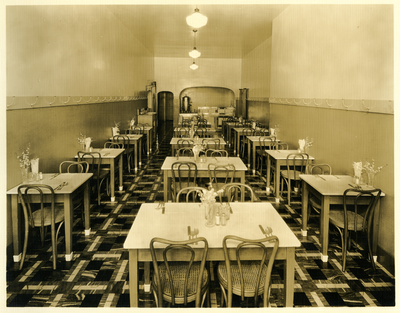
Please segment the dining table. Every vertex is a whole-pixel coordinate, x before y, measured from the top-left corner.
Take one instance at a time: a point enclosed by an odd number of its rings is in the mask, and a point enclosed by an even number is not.
[[[319,199],[321,203],[320,230],[321,256],[321,260],[324,262],[328,262],[328,250],[329,228],[329,213],[331,204],[343,204],[343,194],[345,190],[356,187],[353,181],[354,177],[347,175],[317,175],[301,174],[300,177],[302,181],[302,235],[307,237],[307,223],[309,199],[311,195]],[[380,198],[375,209],[373,225],[373,232],[378,234],[379,224],[379,216]],[[372,247],[374,261],[377,261],[377,240],[378,236],[373,236]],[[364,190],[371,190],[376,188],[363,184],[359,186]],[[350,198],[352,195],[356,196],[356,193],[349,193],[347,194]],[[382,191],[381,197],[386,196]]]
[[[8,200],[6,205],[10,206],[7,211],[11,212],[12,226],[13,250],[13,258],[14,262],[20,262],[22,255],[21,244],[22,246],[22,229],[21,221],[23,220],[22,209],[18,195],[18,187],[24,184],[32,185],[33,184],[43,184],[54,188],[55,204],[62,204],[64,208],[65,248],[65,257],[66,261],[71,261],[73,257],[72,241],[73,213],[74,208],[73,201],[77,196],[83,193],[84,217],[85,236],[90,235],[90,180],[93,175],[92,173],[44,173],[42,179],[20,184],[8,190],[7,193]],[[40,203],[40,194],[36,191],[31,191],[31,202]],[[51,194],[49,189],[43,189],[44,198],[44,202],[49,202]]]
[[[118,138],[114,139],[112,136],[109,140],[119,143],[123,143],[124,141],[121,137],[124,137],[125,137],[125,151],[124,153],[127,155],[134,154],[134,170],[137,171],[138,169],[138,163],[140,167],[141,166],[141,162],[142,140],[143,135],[139,134],[126,134],[118,136],[122,136]],[[129,140],[127,144],[126,139],[130,139]],[[128,168],[130,169],[129,165],[128,163]]]
[[[267,154],[267,168],[266,189],[271,188],[270,184],[271,172],[271,168],[275,168],[275,173],[274,194],[277,199],[282,200],[280,193],[280,175],[281,167],[286,165],[287,156],[290,154],[299,153],[298,150],[265,150]],[[315,161],[313,156],[309,155],[309,162]],[[300,160],[296,161],[296,165],[302,161]]]
[[[275,140],[269,136],[247,136],[247,141],[249,146],[248,151],[248,162],[250,162],[251,158],[251,153],[252,155],[252,160],[253,170],[253,174],[255,174],[256,170],[256,155],[257,147],[261,147],[260,139],[263,140],[261,139],[267,138],[268,140],[263,141],[265,146],[271,146]],[[279,143],[281,141],[280,140],[276,138],[275,141]],[[248,167],[250,168],[250,163],[248,163]]]
[[[206,137],[212,138],[213,137],[217,136],[219,132],[220,131],[214,128],[206,128]],[[181,136],[186,134],[190,128],[191,127],[187,127],[185,130],[183,127],[176,127],[174,130],[174,135],[176,135]]]
[[[190,138],[183,138],[173,137],[170,142],[171,146],[171,152],[172,156],[175,156],[176,154],[176,150],[179,149],[178,141],[181,140],[190,140],[194,141],[195,144],[202,144],[203,140],[203,139],[208,140],[212,140],[215,138],[199,138],[198,140]],[[219,145],[219,150],[225,150],[226,144],[225,140],[222,138],[216,138],[214,139],[219,139],[220,144]],[[208,145],[208,149],[215,149],[217,148],[215,143],[209,143]]]
[[[100,153],[101,159],[101,166],[108,165],[110,166],[110,179],[111,183],[110,186],[111,202],[115,202],[115,170],[117,165],[119,172],[119,191],[123,191],[123,154],[126,149],[102,148],[93,148],[91,152],[96,152]],[[93,155],[97,164],[99,161],[99,157],[97,154],[93,154]],[[87,160],[91,156],[87,155],[83,157]],[[78,154],[74,157],[78,159]]]
[[[245,183],[245,174],[247,167],[239,157],[211,157],[203,158],[204,162],[196,161],[194,157],[178,157],[180,158],[175,157],[166,157],[160,169],[163,171],[164,200],[165,201],[172,199],[172,193],[171,189],[172,179],[172,172],[171,168],[173,163],[178,161],[189,162],[195,162],[197,166],[197,178],[209,178],[208,167],[209,164],[212,163],[220,165],[226,165],[231,164],[235,166],[234,179],[240,180],[240,183]],[[244,197],[244,193],[242,193],[242,197]]]
[[[223,238],[228,235],[234,235],[249,239],[260,239],[264,237],[260,224],[263,228],[272,227],[272,235],[279,237],[279,246],[275,260],[283,260],[284,282],[283,296],[286,307],[293,307],[295,268],[295,250],[301,243],[273,206],[267,202],[239,202],[230,202],[232,212],[225,226],[216,226],[210,227],[206,226],[205,209],[198,203],[167,203],[161,209],[158,203],[152,203],[142,204],[125,241],[123,247],[129,251],[129,281],[130,307],[138,307],[139,271],[139,262],[152,262],[149,244],[152,238],[159,237],[177,241],[189,239],[187,230],[188,226],[199,229],[198,236],[206,238],[208,243],[207,261],[224,261]],[[158,261],[162,261],[162,249],[156,247],[156,256]],[[172,257],[176,260],[182,260],[183,254],[179,251]],[[201,253],[201,245],[192,245],[197,255]],[[235,247],[230,244],[228,248],[233,260]],[[259,259],[260,255],[253,253],[252,258]],[[272,243],[266,243],[265,245],[272,248]],[[148,272],[143,275],[149,276]],[[149,270],[150,266],[144,268]]]
[[[145,135],[146,135],[147,140],[146,145],[147,155],[148,155],[152,152],[152,148],[154,136],[153,131],[154,133],[154,128],[153,126],[145,125],[146,126],[141,126]],[[128,134],[125,135],[135,135],[130,133]],[[127,131],[130,132],[130,130]],[[112,138],[111,139],[112,141]]]
[[[233,141],[232,136],[233,128],[242,128],[246,127],[238,122],[226,122],[224,131],[225,131],[224,135],[226,139],[227,143],[230,148],[231,144],[234,144],[234,139]]]

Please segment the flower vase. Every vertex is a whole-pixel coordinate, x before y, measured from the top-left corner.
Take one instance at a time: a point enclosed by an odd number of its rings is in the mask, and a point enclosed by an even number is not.
[[[374,187],[374,181],[375,173],[369,172],[367,173],[368,179],[368,185],[372,187]]]
[[[23,167],[22,169],[21,167],[22,181],[24,183],[28,183],[29,181],[29,175],[30,177],[29,172],[30,172],[29,167]]]
[[[207,203],[203,202],[202,205],[205,209],[205,217],[207,221],[205,225],[208,227],[213,227],[215,224],[215,214],[214,203]]]

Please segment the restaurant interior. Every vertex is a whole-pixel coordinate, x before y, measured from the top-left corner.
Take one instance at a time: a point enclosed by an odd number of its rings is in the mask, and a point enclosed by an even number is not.
[[[199,279],[187,306],[215,308],[226,307],[395,307],[395,229],[394,16],[394,4],[278,4],[206,3],[195,4],[53,5],[5,5],[5,93],[6,187],[4,240],[6,252],[5,307],[129,307],[186,306],[165,295],[157,270],[162,262],[151,254],[150,240],[154,237],[184,242],[190,249],[205,254],[199,276],[207,275],[207,291],[200,292],[203,281]],[[276,258],[263,285],[262,295],[255,304],[252,296],[240,297],[234,287],[223,285],[222,268],[228,265],[222,240],[227,235],[246,237],[250,239],[268,239],[268,257],[272,259],[272,241],[279,242]],[[196,186],[203,188],[198,196],[219,185],[211,176],[210,161],[235,163],[234,182],[250,186],[249,191],[239,190],[239,195],[224,194],[208,215],[206,199],[193,196],[193,204],[206,218],[198,219],[176,202],[188,202],[179,198],[171,163],[191,159],[198,172]],[[55,205],[64,215],[59,234],[50,225],[42,243],[40,230],[29,231],[23,210],[25,201],[18,186],[48,184],[54,191]],[[332,214],[343,214],[346,188],[372,198],[374,211],[366,236],[361,230],[350,237],[347,256],[343,257],[343,241]],[[293,180],[285,178],[286,150],[294,154],[307,155],[307,167]],[[90,165],[87,173],[61,173],[61,162],[85,161]],[[208,18],[204,26],[189,26],[186,17],[197,12]],[[339,194],[319,189],[319,185],[330,185],[346,182]],[[308,165],[328,164],[332,172],[313,174]],[[206,149],[225,150],[228,156],[219,158],[207,154]],[[200,227],[199,233],[178,233],[181,224],[185,227]],[[191,141],[189,155],[178,155],[185,144],[182,139]],[[93,153],[98,153],[102,167],[91,164]],[[193,50],[202,54],[195,58],[188,54]],[[311,205],[313,196],[317,196],[318,206]],[[253,230],[246,229],[252,221],[256,224]],[[278,154],[285,155],[280,166]],[[100,185],[100,171],[105,178]],[[196,241],[205,237],[206,243]]]

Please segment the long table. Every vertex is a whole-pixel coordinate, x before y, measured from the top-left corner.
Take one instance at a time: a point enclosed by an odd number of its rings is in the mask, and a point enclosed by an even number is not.
[[[261,146],[260,141],[260,139],[267,138],[269,139],[263,143],[267,146],[271,146],[273,142],[273,141],[270,136],[247,136],[247,140],[249,145],[248,152],[248,162],[250,162],[250,155],[252,151],[252,160],[253,170],[253,174],[255,174],[256,170],[255,166],[256,160],[255,161],[257,148]],[[280,140],[276,138],[276,142],[280,142]],[[250,164],[248,164],[248,167],[250,167]]]
[[[208,164],[212,163],[223,164],[233,164],[235,167],[235,172],[234,177],[239,178],[241,183],[245,184],[245,174],[247,167],[239,157],[207,157],[206,162],[196,162],[197,168],[197,177],[208,177]],[[163,180],[164,188],[164,201],[167,201],[172,198],[171,188],[172,178],[172,174],[171,167],[174,162],[179,161],[194,162],[194,157],[179,157],[179,160],[175,157],[166,157],[161,168],[163,172],[164,182]]]
[[[235,235],[250,239],[259,239],[264,237],[258,225],[271,226],[274,234],[279,238],[279,247],[276,258],[278,260],[284,260],[284,295],[286,307],[293,307],[294,285],[295,248],[300,246],[300,242],[271,204],[266,202],[250,203],[230,203],[233,214],[231,214],[226,226],[219,226],[209,227],[205,226],[206,222],[204,209],[199,208],[199,203],[165,203],[165,213],[156,209],[159,203],[142,204],[123,246],[129,251],[129,273],[130,307],[138,307],[139,269],[138,262],[151,262],[149,243],[152,238],[157,237],[167,238],[171,240],[188,240],[187,230],[188,226],[199,229],[199,236],[206,237],[209,247],[207,261],[224,261],[222,242],[225,235]],[[157,259],[162,261],[162,250],[157,250]],[[179,252],[173,257],[177,260],[182,259]],[[199,247],[194,245],[195,250]]]
[[[119,171],[119,191],[123,191],[123,160],[122,156],[125,150],[126,149],[112,149],[114,148],[109,149],[105,148],[101,149],[95,148],[91,151],[100,153],[101,157],[101,165],[110,165],[110,171],[111,191],[110,189],[111,197],[111,201],[114,202],[115,200],[115,188],[114,184],[115,180],[115,167],[117,163]],[[98,156],[94,155],[97,163]],[[89,158],[88,155],[83,158]],[[76,159],[79,156],[75,156]]]
[[[43,174],[43,179],[41,180],[28,183],[29,184],[43,184],[51,186],[53,189],[65,182],[69,183],[60,190],[55,190],[55,203],[60,203],[64,205],[65,233],[65,244],[66,248],[65,259],[70,262],[73,256],[72,245],[73,208],[73,199],[83,191],[84,197],[85,235],[90,235],[90,178],[94,175],[91,173],[83,173],[79,174],[69,173],[64,173],[56,176],[53,174]],[[18,188],[21,184],[7,191],[8,200],[6,205],[11,206],[8,211],[12,213],[12,231],[14,255],[13,256],[14,262],[19,262],[21,259],[21,227],[22,211],[18,195]],[[49,201],[50,191],[46,189],[44,192],[44,202]],[[31,200],[37,203],[40,203],[39,195],[32,194]]]
[[[321,254],[321,259],[324,263],[328,261],[328,248],[329,226],[329,212],[331,204],[343,204],[343,195],[344,191],[353,187],[349,185],[353,183],[353,177],[346,175],[300,175],[302,182],[302,232],[303,236],[307,236],[307,215],[309,195],[311,194],[318,198],[321,202],[320,233],[320,239],[322,251]],[[379,221],[379,213],[380,201],[378,201],[376,209],[375,207],[373,230],[376,235],[378,233]],[[378,236],[373,236],[373,256],[376,261],[377,258],[377,242]],[[370,190],[375,188],[366,185],[362,185],[363,190]],[[350,192],[348,196],[353,196]],[[381,197],[386,195],[381,193]]]
[[[286,165],[286,160],[288,155],[294,153],[298,153],[298,150],[266,150],[268,159],[267,162],[267,180],[266,184],[268,189],[270,187],[271,167],[275,167],[275,182],[274,187],[275,197],[281,200],[280,191],[280,172],[282,166]],[[309,162],[313,162],[314,158],[315,157],[309,156]],[[300,161],[296,161],[297,165]]]
[[[176,155],[176,151],[179,147],[178,145],[178,141],[183,139],[184,140],[192,140],[194,139],[186,138],[179,138],[173,137],[170,142],[171,146],[172,156],[174,156]],[[224,139],[222,138],[216,138],[214,139],[219,139],[220,143],[219,145],[219,149],[224,150],[225,150],[226,143]],[[212,140],[215,138],[200,138],[198,142],[195,143],[202,144],[203,139],[208,140]],[[216,145],[213,143],[211,143],[207,145],[209,149],[216,149]]]

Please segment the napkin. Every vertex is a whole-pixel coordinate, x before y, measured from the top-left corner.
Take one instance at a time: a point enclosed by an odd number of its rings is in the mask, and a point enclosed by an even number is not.
[[[270,136],[275,136],[275,129],[274,128],[270,128],[270,133],[269,131]]]
[[[85,139],[85,145],[86,151],[88,151],[90,147],[91,143],[91,139],[92,138],[88,137],[86,138]]]
[[[299,149],[300,151],[304,151],[306,141],[304,140],[306,139],[299,139]]]
[[[32,174],[38,174],[39,172],[39,158],[36,158],[31,160],[31,164]]]

